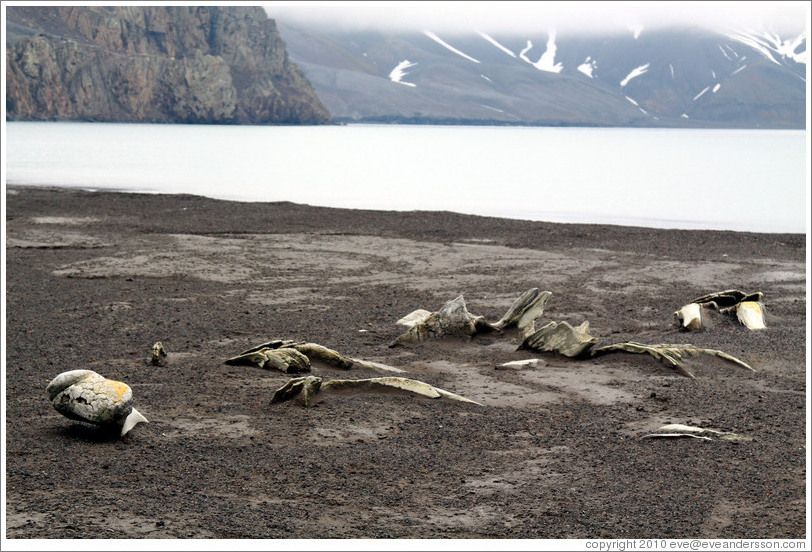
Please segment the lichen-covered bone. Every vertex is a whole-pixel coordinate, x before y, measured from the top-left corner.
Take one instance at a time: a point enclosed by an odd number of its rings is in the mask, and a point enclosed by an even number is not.
[[[529,349],[544,352],[555,352],[571,358],[582,356],[598,342],[597,338],[593,338],[589,333],[589,325],[587,320],[575,328],[566,322],[551,322],[525,338],[518,349]]]
[[[68,418],[104,426],[118,426],[122,436],[126,435],[137,423],[149,421],[132,406],[132,389],[122,382],[107,379],[92,370],[74,370],[59,374],[46,386],[46,394],[56,410]]]
[[[468,403],[481,404],[461,396],[430,385],[420,381],[397,377],[387,377],[352,380],[332,380],[325,382],[321,378],[311,376],[292,379],[276,391],[271,401],[273,403],[287,401],[301,395],[300,399],[305,406],[311,405],[316,394],[324,394],[330,392],[403,392],[421,395],[432,398],[446,398]]]
[[[654,344],[650,345],[634,342],[624,342],[594,349],[590,353],[592,357],[615,352],[642,353],[649,354],[685,376],[692,378],[695,376],[679,361],[685,356],[692,356],[705,355],[718,357],[751,371],[756,371],[744,362],[728,354],[718,350],[701,348],[688,344]]]
[[[487,322],[483,316],[475,316],[468,311],[462,294],[448,302],[438,311],[431,313],[422,309],[416,310],[399,320],[397,324],[407,326],[408,330],[393,341],[389,347],[408,342],[421,342],[431,338],[437,338],[445,336],[470,337],[481,331],[501,330],[515,325],[525,336],[533,333],[535,320],[542,314],[547,300],[552,294],[548,291],[540,291],[536,288],[532,288],[516,299],[502,318],[494,324]]]
[[[749,438],[730,432],[725,432],[696,426],[692,426],[680,424],[667,424],[657,429],[655,433],[645,435],[640,438],[696,438],[706,440],[713,440],[713,437],[725,440],[750,440]]]
[[[689,303],[674,313],[675,323],[677,325],[688,330],[697,330],[702,327],[701,310],[699,303]]]
[[[167,359],[167,353],[164,347],[160,341],[154,344],[152,348],[148,362],[150,365],[159,366],[165,366]]]

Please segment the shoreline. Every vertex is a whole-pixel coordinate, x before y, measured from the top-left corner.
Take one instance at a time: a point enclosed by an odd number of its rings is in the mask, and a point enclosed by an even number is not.
[[[421,209],[399,210],[375,209],[318,205],[285,200],[271,201],[227,199],[194,194],[143,190],[123,190],[114,188],[94,187],[58,186],[47,184],[15,184],[11,183],[6,185],[6,191],[14,194],[27,189],[54,193],[105,194],[117,194],[129,196],[191,197],[206,201],[221,202],[225,204],[278,205],[288,204],[295,207],[339,211],[346,214],[357,213],[360,217],[367,213],[381,215],[390,214],[398,216],[436,215],[440,216],[467,217],[505,221],[510,223],[550,225],[591,228],[616,228],[620,230],[668,232],[711,232],[760,235],[778,237],[805,237],[808,232],[770,231],[763,231],[722,228],[684,228],[660,226],[650,226],[604,222],[572,222],[548,220],[537,220],[526,218],[516,218],[494,215],[486,215],[445,210],[425,210]]]
[[[668,230],[606,225],[533,222],[443,212],[351,210],[284,203],[228,202],[196,196],[83,191],[9,186],[6,192],[6,302],[7,538],[359,539],[807,538],[806,500],[807,420],[807,235],[707,230]],[[601,345],[623,341],[689,344],[724,351],[754,367],[755,373],[712,359],[688,358],[693,380],[645,355],[616,355],[584,360],[517,349],[517,335],[507,331],[388,347],[403,330],[396,321],[418,308],[434,311],[462,293],[469,312],[497,321],[520,293],[535,286],[553,293],[536,327],[551,321],[585,322]],[[480,405],[373,393],[325,397],[312,408],[293,402],[270,404],[271,395],[292,375],[251,366],[228,366],[224,360],[272,338],[324,344],[345,355],[402,369],[404,375],[473,400]],[[132,386],[135,406],[147,419],[122,439],[60,416],[44,397],[45,384],[59,372],[84,367]],[[705,328],[689,333],[673,325],[673,312],[697,296],[733,288],[764,293],[766,330],[751,331],[722,313],[708,313]],[[695,425],[745,436],[748,440],[644,439],[645,435],[668,423]],[[372,368],[342,370],[314,364],[311,374],[328,379],[381,377]],[[151,366],[146,360],[156,340],[169,352],[166,367]],[[497,370],[502,363],[536,358],[535,366]]]

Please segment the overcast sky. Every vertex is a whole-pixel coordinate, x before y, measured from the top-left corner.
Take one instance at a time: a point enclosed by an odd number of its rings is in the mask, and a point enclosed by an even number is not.
[[[543,2],[502,0],[497,1],[361,2],[270,2],[264,5],[271,16],[284,21],[306,20],[330,25],[379,29],[410,28],[417,30],[450,31],[457,29],[468,31],[475,29],[483,32],[548,30],[552,28],[559,32],[573,30],[604,30],[621,31],[640,26],[644,28],[683,23],[699,24],[711,28],[746,28],[763,27],[779,32],[808,33],[809,19],[809,2],[755,1],[684,2],[602,1],[569,1]]]

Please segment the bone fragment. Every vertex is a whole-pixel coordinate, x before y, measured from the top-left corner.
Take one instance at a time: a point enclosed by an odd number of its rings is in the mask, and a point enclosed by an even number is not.
[[[695,426],[691,426],[680,424],[668,424],[658,428],[657,432],[643,436],[642,438],[677,438],[690,437],[708,440],[713,440],[711,435],[724,440],[750,440],[750,439],[731,432],[726,432]]]
[[[697,330],[702,327],[701,310],[699,303],[689,303],[674,313],[675,321],[676,324],[688,330]]]
[[[533,368],[545,365],[543,360],[536,358],[530,358],[532,359],[527,359],[507,362],[497,365],[496,368],[498,370],[521,369],[526,368]]]
[[[581,356],[599,341],[589,334],[589,325],[586,321],[575,328],[566,322],[551,322],[525,338],[519,349],[529,349],[544,352],[555,352],[572,358]]]
[[[167,361],[167,352],[160,341],[154,344],[152,348],[148,362],[150,365],[159,366],[165,366]]]
[[[754,330],[767,328],[764,322],[763,304],[758,301],[743,301],[736,306],[736,314],[739,321],[749,329]]]
[[[424,322],[432,313],[424,309],[417,309],[397,321],[396,324],[410,328],[414,326]]]
[[[541,291],[537,288],[533,288],[523,293],[519,298],[517,298],[502,318],[491,326],[497,329],[502,329],[515,325],[522,333],[525,337],[535,332],[534,321],[542,315],[547,301],[552,294],[550,291]]]
[[[122,438],[138,423],[149,421],[132,406],[132,391],[129,386],[121,382],[107,379],[92,370],[72,370],[58,375],[46,386],[46,394],[56,410],[67,418],[105,426],[119,427]]]

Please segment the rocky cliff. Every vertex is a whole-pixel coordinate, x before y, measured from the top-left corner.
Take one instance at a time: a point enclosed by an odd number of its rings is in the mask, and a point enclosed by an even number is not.
[[[6,120],[71,120],[168,123],[288,124],[330,124],[331,117],[300,69],[288,59],[285,46],[273,20],[259,7],[117,6],[8,7],[7,12]]]

